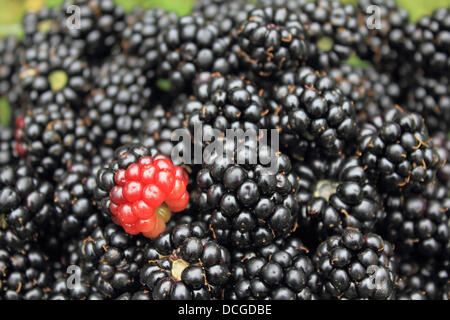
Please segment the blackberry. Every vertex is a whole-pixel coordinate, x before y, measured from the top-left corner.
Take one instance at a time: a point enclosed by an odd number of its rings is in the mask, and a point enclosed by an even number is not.
[[[450,141],[447,137],[447,134],[443,132],[439,132],[433,136],[433,143],[438,149],[437,151],[443,163],[441,167],[438,171],[437,177],[442,184],[450,191]]]
[[[206,225],[199,223],[177,225],[171,232],[165,232],[155,239],[153,243],[146,248],[145,255],[147,262],[141,271],[140,280],[152,293],[152,299],[157,300],[203,300],[218,299],[223,296],[223,289],[229,278],[230,256],[228,250],[209,238]]]
[[[80,266],[82,270],[82,275],[86,277],[87,282],[90,286],[91,290],[106,299],[114,299],[125,293],[134,292],[141,290],[141,286],[139,282],[139,273],[145,262],[145,245],[147,241],[143,237],[137,236],[131,236],[123,231],[120,227],[113,224],[109,224],[103,228],[98,227],[86,238],[79,241],[79,251]]]
[[[396,246],[398,252],[426,256],[439,256],[445,253],[450,244],[450,227],[449,222],[450,214],[449,210],[450,204],[450,195],[447,189],[437,182],[433,182],[423,192],[396,195],[392,194],[388,195],[384,201],[384,206],[387,213],[387,217],[384,223],[380,225],[380,231],[384,236]]]
[[[253,3],[246,0],[227,1],[225,0],[197,0],[194,2],[193,13],[201,14],[207,21],[216,21],[220,22],[219,28],[224,31],[232,31],[237,26],[247,19],[247,14],[257,6]]]
[[[420,68],[432,75],[438,75],[447,76],[450,70],[450,8],[444,7],[435,10],[431,15],[424,16],[416,23],[407,24],[404,29],[405,36],[405,40],[401,42],[404,51],[403,56],[408,59],[412,59],[412,62],[416,68]]]
[[[257,161],[253,164],[248,157],[245,161],[239,160],[236,155],[234,160],[219,156],[204,164],[197,176],[197,189],[194,193],[194,202],[213,231],[214,236],[219,243],[238,248],[260,247],[270,243],[277,238],[286,238],[296,227],[296,221],[299,208],[296,199],[296,193],[298,189],[298,178],[292,170],[290,159],[286,155],[261,147]],[[258,152],[247,148],[244,153],[250,157]],[[244,156],[241,151],[238,156]],[[270,158],[270,168],[267,162]]]
[[[202,129],[203,140],[207,142],[207,137],[215,137],[215,130],[225,133],[227,129],[241,129],[258,133],[261,117],[265,115],[265,102],[264,97],[253,82],[244,78],[233,76],[228,76],[212,75],[208,80],[199,82],[196,86],[193,97],[184,105],[184,113],[186,117],[186,122],[192,136],[195,136],[196,125]]]
[[[21,105],[43,106],[48,104],[55,103],[61,106],[68,105],[75,109],[81,108],[85,97],[90,89],[91,73],[86,61],[80,58],[78,49],[63,44],[53,45],[44,42],[26,49],[21,60],[21,65],[19,72],[21,89],[23,94],[21,98]]]
[[[300,206],[299,225],[299,236],[313,232],[313,242],[306,245],[313,247],[317,245],[317,241],[322,241],[329,235],[342,234],[347,228],[358,229],[364,232],[373,231],[376,223],[385,217],[385,213],[382,208],[382,202],[377,193],[375,186],[370,183],[363,169],[361,162],[355,157],[343,159],[339,158],[333,161],[329,161],[318,158],[308,159],[304,162],[295,162],[293,171],[299,176],[299,190],[297,197]]]
[[[417,73],[414,78],[413,84],[406,93],[406,102],[403,106],[409,111],[419,113],[424,117],[426,125],[430,132],[430,134],[439,131],[448,132],[450,128],[450,84],[448,75],[437,77],[428,77]]]
[[[299,9],[308,17],[305,28],[311,40],[315,45],[312,64],[313,62],[320,70],[327,70],[331,67],[336,66],[353,55],[355,51],[356,46],[362,41],[362,37],[359,31],[358,16],[358,10],[351,4],[344,4],[338,1],[322,0],[316,0],[312,2],[308,1],[299,1],[304,3]]]
[[[357,52],[360,58],[370,61],[373,63],[377,70],[396,73],[399,67],[399,64],[403,64],[402,58],[402,49],[401,47],[406,35],[403,29],[409,22],[409,15],[407,11],[401,8],[392,0],[358,0],[360,31],[363,41],[358,47]]]
[[[250,11],[246,20],[242,23],[237,32],[239,47],[238,55],[245,66],[261,77],[269,77],[274,75],[281,71],[285,71],[303,65],[310,55],[310,51],[308,39],[303,26],[297,14],[284,8],[276,8],[268,6]]]
[[[174,150],[178,150],[177,142],[172,140],[176,138],[176,130],[180,130],[184,128],[184,116],[181,110],[174,109],[166,110],[163,106],[159,105],[151,110],[145,120],[144,120],[140,135],[142,144],[148,148],[156,148],[161,153],[170,157]],[[182,159],[175,164],[178,165],[182,164]],[[182,104],[177,108],[182,110]],[[180,151],[184,150],[182,147]]]
[[[22,142],[26,145],[26,153],[28,162],[34,166],[36,171],[41,177],[50,181],[56,179],[60,176],[72,159],[74,154],[82,154],[86,156],[91,156],[95,151],[95,146],[88,138],[88,134],[90,130],[88,123],[85,119],[77,115],[74,110],[66,106],[60,106],[56,104],[50,104],[43,107],[29,109],[24,118],[24,122]]]
[[[344,64],[341,67],[330,69],[329,75],[336,83],[338,88],[349,100],[353,101],[356,109],[358,121],[363,122],[383,113],[384,111],[395,107],[396,103],[400,101],[401,97],[401,90],[399,85],[393,80],[389,74],[377,72],[373,67],[364,69]]]
[[[8,37],[4,39],[0,39],[0,97],[6,96],[12,86],[12,79],[11,79],[16,71],[18,63],[17,58],[18,53],[21,49],[21,44],[16,38],[12,37]]]
[[[2,167],[11,164],[15,160],[16,156],[16,154],[14,150],[14,136],[12,128],[4,127],[0,125],[0,167]]]
[[[8,249],[3,246],[0,250],[0,268],[2,271],[0,274],[0,300],[46,300],[48,296],[48,292],[51,285],[51,274],[47,263],[48,257],[40,250],[30,244],[27,244],[18,250]]]
[[[67,26],[64,24],[63,15],[59,8],[53,8],[43,7],[37,11],[27,12],[22,19],[22,25],[24,32],[24,39],[22,40],[25,47],[28,48],[38,45],[42,43],[47,43],[56,46],[62,43],[69,45],[79,45],[65,36],[64,30]]]
[[[392,246],[378,235],[373,233],[363,233],[354,229],[347,229],[339,236],[332,236],[320,244],[313,258],[314,263],[320,277],[325,288],[322,298],[360,300],[373,299],[382,300],[395,298],[397,267],[394,259]]]
[[[97,186],[94,191],[94,196],[101,211],[107,216],[111,216],[113,221],[124,228],[129,234],[136,234],[143,233],[146,237],[154,238],[165,229],[165,225],[170,219],[173,213],[183,211],[189,202],[189,195],[186,189],[188,182],[188,177],[183,168],[174,166],[169,158],[160,154],[154,149],[149,149],[140,144],[128,144],[117,149],[113,160],[98,171],[96,182]]]
[[[126,26],[122,33],[121,46],[124,52],[130,55],[135,55],[144,58],[145,62],[144,66],[145,70],[156,70],[161,60],[158,48],[158,37],[161,33],[172,25],[175,24],[178,18],[174,12],[167,12],[161,9],[149,9],[145,10],[141,8],[135,8],[126,18]],[[156,77],[156,74],[148,74],[153,77]]]
[[[0,204],[1,220],[0,237],[2,241],[2,246],[18,249],[22,248],[26,243],[38,241],[42,234],[43,228],[54,218],[54,209],[51,203],[53,187],[50,183],[35,178],[32,169],[20,161],[20,163],[1,167],[0,172]]]
[[[423,118],[418,114],[405,111],[399,107],[386,111],[384,116],[374,118],[372,122],[364,124],[360,137],[359,152],[365,169],[370,178],[384,191],[407,190],[411,189],[420,190],[434,180],[441,161],[429,137]]]
[[[56,184],[55,189],[54,199],[58,233],[60,239],[66,239],[75,236],[86,237],[92,232],[95,227],[104,225],[106,219],[95,207],[91,200],[92,192],[89,185],[86,185],[87,177],[90,173],[90,169],[89,165],[78,163],[74,163],[69,166],[66,173],[62,176],[60,181]]]
[[[115,148],[125,143],[134,142],[137,135],[142,125],[142,114],[144,109],[148,107],[149,101],[152,95],[152,91],[148,84],[148,80],[143,69],[143,60],[137,57],[121,55],[116,55],[105,61],[96,74],[97,80],[91,95],[89,97],[87,103],[88,112],[87,117],[92,124],[92,128],[89,134],[92,141]]]
[[[441,261],[434,260],[423,262],[417,262],[408,257],[402,257],[399,260],[399,280],[397,298],[399,300],[448,300],[449,296],[448,278],[449,276],[449,263],[448,259]]]
[[[114,46],[118,44],[121,32],[125,29],[125,13],[123,8],[115,5],[114,0],[69,0],[64,3],[61,8],[67,21],[72,21],[74,12],[70,7],[74,5],[79,8],[80,20],[80,25],[78,26],[64,28],[67,35],[77,41],[82,42],[82,46],[85,54],[89,56],[91,61],[109,55]]]
[[[162,59],[161,63],[158,67],[158,73],[160,78],[168,79],[170,83],[172,92],[191,91],[189,85],[198,73],[205,72],[219,73],[225,76],[238,68],[238,59],[231,49],[232,41],[228,34],[224,34],[220,29],[218,22],[212,22],[206,21],[201,15],[193,14],[179,18],[176,24],[170,26],[161,32],[157,39],[159,52]]]
[[[273,92],[274,100],[278,104],[279,124],[281,135],[292,135],[308,143],[312,146],[317,145],[324,154],[330,157],[335,157],[345,152],[349,148],[350,142],[358,135],[358,129],[356,118],[355,105],[338,89],[334,80],[327,74],[315,71],[307,66],[295,72],[287,73],[282,76],[279,84],[275,85]]]
[[[309,251],[300,240],[290,237],[287,240],[271,244],[260,249],[256,252],[234,252],[233,257],[234,261],[232,265],[231,272],[232,286],[227,290],[227,298],[235,300],[317,300],[322,288],[321,284],[312,261],[308,255]]]

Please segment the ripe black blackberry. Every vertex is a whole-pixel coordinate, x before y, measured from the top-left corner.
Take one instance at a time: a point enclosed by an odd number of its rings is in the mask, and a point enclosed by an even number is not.
[[[378,235],[373,233],[363,233],[355,229],[347,229],[339,236],[332,236],[320,244],[313,258],[314,263],[325,289],[321,298],[330,299],[360,299],[364,300],[369,299],[391,299],[395,298],[397,267],[394,259],[392,246]]]
[[[323,289],[313,263],[311,259],[308,255],[309,251],[300,240],[291,237],[285,240],[276,242],[259,249],[257,252],[235,252],[233,255],[233,261],[231,274],[232,284],[228,290],[225,298],[235,300],[317,300],[320,293]]]
[[[253,82],[242,77],[234,76],[211,75],[209,79],[205,81],[201,81],[196,85],[193,97],[187,101],[184,107],[184,113],[186,118],[186,122],[192,136],[195,136],[196,125],[202,130],[203,142],[209,137],[216,137],[215,130],[225,133],[227,129],[234,129],[253,130],[257,135],[261,119],[265,114],[265,102],[264,97]]]
[[[4,127],[0,125],[0,167],[2,167],[11,164],[16,158],[16,154],[14,150],[14,134],[12,129],[8,127]]]
[[[289,157],[280,153],[275,153],[267,148],[263,147],[257,151],[250,147],[239,153],[232,159],[228,159],[224,156],[212,157],[210,164],[204,164],[202,169],[197,176],[197,189],[194,193],[194,202],[213,231],[213,235],[218,242],[234,248],[247,248],[267,245],[277,238],[286,238],[296,227],[296,221],[299,208],[295,197],[298,189],[298,178],[292,170],[292,166]],[[250,162],[253,155],[259,155],[255,162]],[[272,161],[269,168],[268,160]]]
[[[230,258],[228,250],[218,244],[210,238],[208,228],[204,223],[178,224],[171,232],[165,232],[153,241],[145,250],[145,258],[147,262],[141,271],[140,280],[152,294],[153,300],[202,300],[219,299],[223,297],[225,284],[229,281],[229,272]]]
[[[228,30],[232,31],[234,27],[238,26],[247,19],[247,15],[251,10],[255,9],[256,5],[250,1],[244,0],[227,1],[225,0],[196,0],[194,3],[193,12],[200,14],[208,21],[219,21],[220,23],[219,27],[224,31]]]
[[[237,32],[239,51],[237,52],[245,66],[261,77],[265,78],[275,75],[280,71],[285,71],[303,65],[311,54],[309,46],[308,38],[298,15],[285,8],[278,8],[267,6],[250,11],[246,20],[242,23]]]
[[[16,38],[12,37],[8,37],[0,40],[0,97],[4,96],[8,93],[12,86],[12,78],[17,69],[18,63],[17,56],[22,48],[20,42]]]
[[[314,145],[320,146],[320,150],[329,157],[336,157],[350,147],[350,142],[358,135],[358,129],[356,118],[355,105],[338,89],[334,80],[325,73],[318,72],[308,67],[304,67],[295,72],[285,73],[282,77],[279,84],[275,85],[273,92],[274,100],[278,104],[281,130],[281,135],[293,135]]]
[[[441,166],[441,161],[429,137],[423,118],[418,114],[408,112],[397,106],[396,108],[388,110],[383,116],[376,117],[369,123],[364,124],[360,135],[359,152],[365,169],[370,178],[374,181],[383,192],[414,189],[421,190],[435,179],[437,170]]]
[[[334,68],[329,71],[329,75],[336,83],[339,90],[350,100],[354,102],[358,120],[360,122],[364,122],[376,116],[381,114],[386,110],[393,108],[400,101],[401,95],[401,90],[399,85],[395,83],[389,74],[377,72],[372,66],[365,69],[344,64],[337,68]]]
[[[121,55],[116,55],[105,61],[96,74],[96,79],[94,88],[87,102],[87,117],[92,125],[89,135],[91,140],[103,145],[107,145],[114,148],[126,143],[134,141],[142,125],[142,112],[148,106],[152,91],[148,84],[148,79],[145,74],[143,68],[144,60],[137,57]]]
[[[51,8],[47,7],[43,7],[36,11],[32,11],[28,12],[23,16],[22,23],[24,34],[23,43],[26,49],[44,42],[56,46],[62,43],[69,45],[78,46],[82,45],[73,41],[64,34],[64,29],[67,28],[64,18],[63,12],[57,7]]]
[[[29,108],[29,106],[43,106],[51,103],[55,103],[61,106],[68,105],[75,109],[82,107],[85,98],[90,89],[91,71],[86,61],[80,58],[79,50],[75,47],[59,43],[54,45],[44,42],[26,49],[21,60],[21,66],[19,70],[19,82],[23,96],[20,99],[24,108]]]
[[[0,300],[46,300],[50,289],[52,278],[48,262],[48,257],[39,249],[29,244],[27,244],[16,250],[4,247],[0,248],[0,268],[2,271],[0,274]]]
[[[181,103],[178,108],[166,110],[162,105],[158,105],[151,110],[146,118],[143,122],[140,135],[141,136],[140,140],[145,147],[150,148],[156,148],[161,153],[170,157],[174,149],[179,144],[176,140],[176,130],[184,130],[184,117],[182,110],[183,105]],[[181,160],[174,164],[178,165],[183,164]],[[179,150],[182,151],[183,147]]]
[[[410,257],[405,257],[401,256],[399,260],[399,271],[398,292],[396,298],[399,300],[448,300],[450,295],[448,279],[449,277],[450,264],[448,259],[440,261],[436,260],[432,260],[423,262],[418,262]]]
[[[79,241],[79,256],[80,264],[78,264],[82,269],[82,275],[85,276],[92,290],[106,299],[114,299],[127,292],[135,292],[141,290],[141,286],[139,282],[139,273],[146,261],[144,248],[148,240],[140,236],[132,236],[123,231],[121,227],[111,223],[102,228],[98,227],[87,237]]]
[[[403,64],[406,62],[402,58],[402,42],[405,41],[405,33],[403,29],[409,22],[409,15],[407,11],[397,5],[395,1],[391,0],[358,0],[360,31],[363,41],[359,44],[357,52],[361,58],[372,62],[378,71],[395,72],[399,69],[399,64]]]
[[[416,257],[420,255],[428,257],[433,257],[445,255],[450,245],[450,214],[449,210],[450,206],[450,195],[447,189],[438,182],[432,182],[423,192],[403,194],[398,195],[394,194],[389,194],[384,201],[384,206],[386,210],[387,216],[386,220],[380,225],[380,232],[384,237],[395,245],[397,252],[404,254],[412,254]]]
[[[161,59],[158,49],[159,44],[157,40],[160,33],[176,23],[178,19],[177,15],[173,12],[168,12],[164,10],[156,8],[148,9],[136,8],[131,13],[126,16],[126,26],[121,35],[121,47],[124,52],[130,55],[136,55],[144,58],[145,62],[144,66],[145,70],[156,70]],[[157,76],[153,72],[147,75],[153,77]]]
[[[403,57],[407,59],[412,59],[414,66],[422,69],[430,75],[439,76],[447,76],[450,71],[450,7],[443,7],[435,10],[431,15],[423,16],[418,22],[407,24],[404,28],[405,38],[402,42]]]
[[[0,167],[0,204],[1,220],[0,236],[3,247],[14,248],[19,250],[27,243],[33,241],[37,241],[44,231],[44,227],[53,219],[54,213],[54,209],[51,202],[53,191],[53,186],[49,183],[34,177],[34,171],[21,161],[19,163]]]
[[[69,0],[62,5],[61,10],[65,16],[65,23],[73,24],[77,22],[75,17],[71,16],[77,12],[72,8],[73,4],[79,8],[80,20],[80,25],[70,25],[70,27],[65,26],[64,30],[68,36],[75,40],[83,43],[84,53],[94,60],[109,55],[113,47],[118,44],[121,32],[125,29],[125,13],[123,8],[115,5],[114,0]]]
[[[27,110],[24,121],[22,142],[26,145],[26,153],[28,162],[34,167],[36,172],[44,179],[51,181],[58,178],[64,171],[66,167],[72,160],[73,154],[81,154],[87,157],[92,156],[95,152],[95,145],[87,138],[90,131],[89,123],[81,115],[77,115],[74,110],[67,106],[61,106],[57,104],[50,104],[45,106]]]
[[[162,60],[158,68],[159,77],[169,80],[172,92],[191,91],[190,84],[197,74],[203,72],[219,73],[223,75],[227,75],[238,68],[238,61],[237,56],[231,51],[232,40],[227,33],[221,30],[218,22],[210,22],[200,15],[193,14],[179,18],[176,24],[170,26],[161,32],[157,39],[159,52]]]
[[[104,225],[106,220],[102,213],[98,211],[92,201],[93,191],[87,183],[87,178],[90,173],[90,166],[82,163],[73,163],[68,167],[67,171],[56,184],[54,197],[56,221],[56,229],[60,239],[66,239],[75,236],[83,238],[88,236],[96,227]]]
[[[410,88],[406,91],[406,101],[404,105],[408,111],[418,113],[424,117],[427,126],[429,130],[430,134],[441,131],[448,132],[450,128],[450,83],[448,75],[437,77],[435,76],[429,77],[416,72],[413,83]]]
[[[366,232],[374,230],[375,224],[385,218],[385,213],[382,207],[382,201],[378,195],[375,186],[370,183],[363,169],[361,162],[356,158],[339,159],[329,162],[318,157],[308,159],[304,162],[295,162],[293,171],[299,176],[299,190],[297,197],[300,206],[299,223],[299,234],[309,246],[314,247],[328,236],[335,234],[342,234],[347,228],[358,229]]]
[[[446,132],[438,132],[432,137],[434,145],[438,148],[437,151],[443,163],[441,167],[438,171],[437,176],[440,182],[450,190],[450,141]]]

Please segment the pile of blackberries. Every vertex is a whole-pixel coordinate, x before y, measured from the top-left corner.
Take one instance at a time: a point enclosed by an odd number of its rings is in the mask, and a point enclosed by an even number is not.
[[[0,128],[0,299],[128,299],[280,299],[284,300],[365,299],[449,299],[450,241],[450,8],[441,8],[415,22],[392,0],[361,0],[355,5],[329,0],[197,0],[191,14],[181,17],[161,9],[137,9],[127,12],[111,0],[68,0],[64,5],[26,14],[23,19],[24,37],[0,39],[0,97],[11,105],[11,126]],[[372,16],[374,4],[380,16]],[[352,64],[358,58],[366,63]]]

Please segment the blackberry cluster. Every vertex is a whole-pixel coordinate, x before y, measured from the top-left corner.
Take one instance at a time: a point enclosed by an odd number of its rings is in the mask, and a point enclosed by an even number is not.
[[[450,209],[449,69],[450,37],[450,8],[438,8],[414,22],[396,0],[359,0],[352,4],[344,0],[195,0],[190,13],[182,16],[165,8],[124,8],[115,0],[67,0],[59,6],[34,5],[21,19],[22,37],[8,35],[0,41],[0,300],[334,300],[449,299]]]
[[[236,55],[230,49],[232,42],[228,34],[219,27],[219,22],[212,21],[208,21],[202,16],[197,14],[193,14],[179,18],[175,24],[171,24],[159,34],[157,41],[159,54],[161,57],[161,62],[157,69],[160,77],[168,79],[170,83],[170,87],[173,92],[188,91],[187,87],[189,83],[195,79],[196,75],[202,72],[208,72],[224,74],[228,74],[237,69],[238,69],[238,60]]]
[[[363,36],[363,44],[357,47],[358,55],[362,58],[371,61],[378,70],[386,70],[389,72],[393,72],[401,61],[401,49],[402,43],[405,39],[404,27],[409,23],[409,15],[407,11],[401,8],[392,0],[359,0],[358,3],[360,26],[360,31]]]
[[[4,39],[0,39],[0,97],[4,96],[8,93],[11,88],[12,84],[11,78],[12,78],[17,68],[16,54],[20,51],[19,48],[20,44],[16,38],[12,37],[8,37]]]
[[[30,47],[25,50],[19,71],[20,83],[24,96],[20,99],[23,99],[25,104],[30,103],[37,106],[45,106],[52,103],[62,106],[69,105],[73,108],[79,108],[91,87],[91,69],[87,67],[87,62],[81,58],[78,49],[67,45],[61,44],[57,46],[44,42]]]
[[[450,226],[449,222],[450,214],[449,210],[450,206],[450,196],[447,189],[438,183],[429,185],[422,193],[412,193],[405,195],[391,195],[387,196],[384,202],[387,215],[386,221],[383,225],[381,233],[389,240],[397,245],[397,251],[403,253],[430,256],[435,256],[446,255],[446,251],[450,248]]]
[[[52,272],[48,265],[48,257],[40,250],[27,243],[26,245],[16,250],[3,247],[0,250],[0,268],[2,271],[0,275],[0,296],[1,300],[43,300],[48,299],[50,288],[52,284]],[[3,235],[0,235],[0,240],[3,244]]]
[[[105,144],[114,148],[126,143],[135,142],[135,137],[138,133],[142,125],[142,118],[144,111],[148,106],[152,94],[152,90],[148,85],[148,81],[143,68],[144,59],[132,56],[119,55],[105,62],[96,73],[97,80],[87,102],[87,117],[92,126],[89,134],[91,140],[101,144]]]
[[[234,283],[229,291],[229,299],[238,300],[317,300],[321,294],[322,286],[314,265],[311,259],[308,255],[309,251],[300,240],[290,237],[288,239],[271,244],[261,248],[255,252],[236,252],[232,257],[234,261],[232,265],[231,277]]]
[[[434,260],[425,264],[426,265],[418,263],[406,255],[399,263],[399,278],[398,292],[397,296],[399,300],[449,300],[450,294],[448,281],[449,275],[449,267],[450,267],[448,259],[442,262]]]
[[[449,124],[450,120],[449,116],[450,112],[450,84],[448,76],[434,77],[429,77],[418,74],[415,79],[415,83],[407,92],[405,107],[408,111],[418,113],[423,115],[430,133],[439,132],[448,132],[450,128]]]
[[[176,23],[178,16],[173,12],[167,12],[161,9],[151,9],[145,10],[141,8],[135,8],[132,13],[126,16],[126,26],[122,33],[121,37],[122,41],[121,46],[124,52],[128,54],[144,57],[145,63],[143,67],[146,71],[150,71],[146,75],[151,79],[157,75],[155,71],[161,61],[161,55],[159,51],[159,46],[158,37],[161,32],[170,26]]]
[[[324,280],[324,295],[330,298],[345,299],[382,299],[382,300],[395,298],[396,265],[391,244],[383,240],[379,235],[371,233],[363,233],[358,230],[352,229],[346,229],[341,236],[331,236],[319,245],[313,259],[319,275]]]
[[[421,190],[428,184],[434,181],[438,169],[441,164],[441,160],[432,143],[422,117],[416,113],[410,113],[397,107],[387,111],[384,116],[373,119],[372,124],[366,122],[360,136],[360,147],[359,154],[364,167],[370,178],[374,180],[377,185],[387,191],[395,191],[401,189]]]
[[[139,282],[139,274],[145,262],[145,245],[147,241],[143,238],[139,237],[134,237],[124,232],[120,227],[113,224],[109,224],[105,226],[96,228],[87,238],[80,240],[81,242],[78,247],[79,253],[79,265],[81,268],[81,274],[85,276],[88,284],[92,291],[98,294],[105,299],[115,299],[126,293],[134,293],[141,290],[141,286]]]
[[[198,82],[194,89],[194,96],[185,103],[183,112],[186,119],[187,126],[192,136],[196,135],[196,127],[202,131],[203,141],[211,141],[214,136],[216,139],[218,134],[225,134],[227,129],[237,129],[250,130],[257,134],[260,127],[261,118],[266,113],[264,97],[253,82],[242,77],[231,76],[227,77],[217,75],[211,75],[208,80]]]
[[[286,73],[275,87],[273,91],[274,99],[281,109],[280,124],[282,134],[292,134],[298,137],[297,140],[304,140],[315,143],[327,156],[335,157],[343,153],[352,140],[356,138],[358,130],[355,107],[354,103],[350,100],[338,89],[334,80],[326,74],[316,71],[309,67],[304,67],[295,72]]]
[[[195,203],[199,210],[205,215],[205,219],[213,231],[213,235],[220,243],[239,248],[258,247],[271,243],[275,238],[288,236],[297,227],[297,218],[299,207],[295,197],[298,189],[299,179],[292,170],[292,165],[288,157],[283,154],[272,154],[266,150],[261,152],[257,163],[240,165],[235,164],[225,157],[218,156],[208,165],[204,165],[197,176],[198,189],[195,195]],[[263,163],[269,158],[273,161],[270,166]],[[247,150],[243,152],[251,155],[251,150]]]
[[[113,0],[68,0],[60,7],[65,19],[63,23],[74,24],[65,26],[64,31],[67,36],[78,44],[79,47],[83,49],[83,53],[95,60],[108,55],[120,38],[120,34],[125,28],[125,12],[123,8],[115,4]],[[78,7],[80,18],[79,25],[77,25],[76,17],[71,16],[76,13],[74,6]]]
[[[208,300],[221,298],[224,294],[223,289],[229,278],[230,256],[228,250],[209,238],[207,225],[200,223],[179,224],[170,232],[163,233],[150,245],[145,249],[145,257],[148,262],[141,270],[140,281],[151,291],[153,300]]]
[[[0,167],[0,204],[1,220],[0,236],[3,245],[19,250],[25,244],[38,241],[43,232],[40,227],[44,227],[54,218],[54,209],[51,203],[53,190],[52,184],[41,180],[35,177],[32,169],[21,161],[17,164],[7,165]]]
[[[26,146],[25,155],[28,162],[35,167],[36,172],[44,179],[50,181],[57,180],[71,162],[74,154],[81,154],[86,157],[90,155],[94,152],[95,146],[94,142],[88,139],[90,132],[89,122],[85,119],[76,114],[76,112],[69,107],[52,103],[42,107],[38,107],[28,110],[24,118],[24,123],[23,128],[18,131],[19,141]]]
[[[329,71],[329,75],[336,83],[338,88],[349,100],[353,101],[356,111],[358,122],[364,122],[370,120],[386,111],[395,107],[402,100],[402,92],[400,87],[392,78],[389,74],[377,72],[374,68],[370,67],[365,69],[344,64],[337,68],[333,68]]]
[[[309,166],[298,161],[294,165],[294,172],[299,176],[299,190],[297,197],[300,206],[299,229],[314,229],[313,243],[325,239],[328,235],[341,234],[347,229],[357,229],[365,232],[373,231],[377,222],[383,220],[385,213],[382,208],[382,202],[375,188],[370,182],[360,162],[356,157],[346,159],[338,159],[332,162],[323,161],[319,159],[308,160]]]
[[[265,7],[252,10],[248,14],[248,18],[241,25],[237,31],[239,47],[238,54],[245,65],[256,74],[262,77],[269,77],[281,71],[285,71],[300,66],[307,60],[310,55],[310,50],[306,33],[303,25],[299,22],[299,17],[295,12],[291,12],[285,8],[279,8]]]

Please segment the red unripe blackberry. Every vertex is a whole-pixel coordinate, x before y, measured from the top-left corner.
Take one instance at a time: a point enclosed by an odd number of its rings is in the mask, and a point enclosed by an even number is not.
[[[157,154],[141,145],[131,144],[122,147],[116,150],[116,157],[108,166],[100,170],[97,175],[97,184],[96,197],[102,210],[110,214],[114,222],[124,228],[127,233],[135,235],[140,233],[149,238],[154,238],[165,230],[165,224],[170,220],[172,212],[181,212],[187,207],[189,200],[189,194],[186,189],[188,184],[188,176],[182,167],[174,166],[171,159],[164,155]]]

